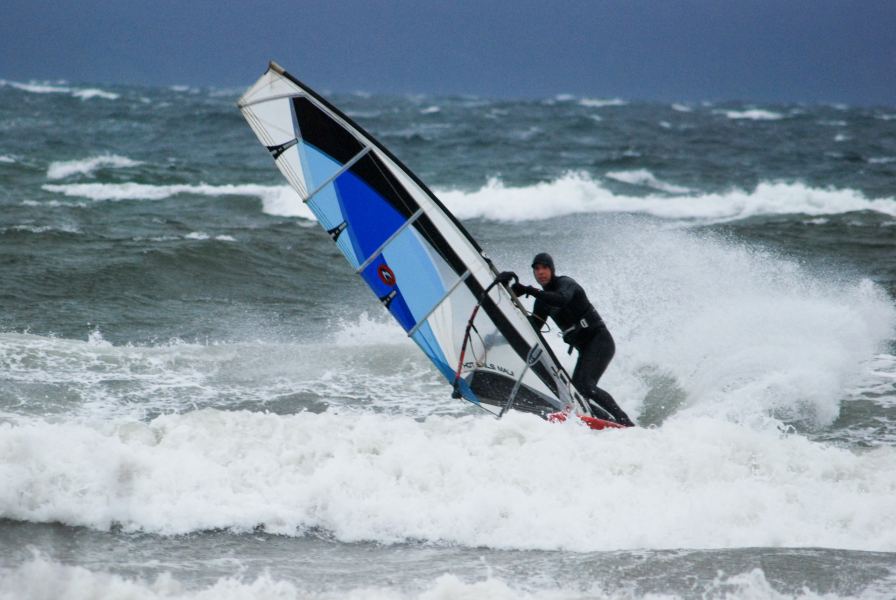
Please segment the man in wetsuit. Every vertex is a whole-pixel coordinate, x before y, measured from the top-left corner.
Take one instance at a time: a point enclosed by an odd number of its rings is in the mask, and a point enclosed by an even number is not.
[[[620,424],[630,426],[634,424],[609,393],[596,386],[615,353],[615,343],[610,333],[582,287],[572,277],[555,275],[553,258],[548,253],[538,253],[532,263],[534,277],[543,289],[516,283],[510,287],[517,296],[531,296],[536,298],[531,319],[536,329],[540,329],[549,315],[563,333],[563,340],[580,353],[571,379],[576,388],[592,402],[605,410]]]

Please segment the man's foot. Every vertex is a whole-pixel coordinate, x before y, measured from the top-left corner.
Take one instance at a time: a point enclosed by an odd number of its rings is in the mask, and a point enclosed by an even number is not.
[[[589,399],[593,406],[597,406],[611,415],[616,422],[627,427],[635,426],[635,424],[619,406],[609,394],[601,389],[602,394],[600,394],[600,402],[596,399]],[[596,414],[601,414],[598,410]]]

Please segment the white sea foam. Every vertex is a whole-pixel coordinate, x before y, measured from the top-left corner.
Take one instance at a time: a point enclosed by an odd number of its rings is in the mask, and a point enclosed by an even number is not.
[[[53,561],[42,556],[37,556],[25,564],[0,572],[0,600],[54,600],[62,598],[69,600],[94,600],[100,598],[140,600],[285,600],[313,598],[288,581],[276,580],[266,573],[252,581],[243,581],[237,578],[222,578],[204,589],[192,590],[168,573],[162,574],[151,580],[125,577],[108,572],[94,571]],[[322,594],[321,598],[329,597]]]
[[[120,412],[138,416],[148,409],[170,409],[192,393],[191,400],[202,403],[210,398],[204,391],[215,377],[219,365],[225,365],[240,350],[240,346],[203,346],[175,342],[166,345],[147,347],[117,347],[106,341],[99,329],[93,329],[85,341],[11,333],[0,334],[0,362],[6,383],[18,389],[38,386],[47,390],[38,410],[52,412],[59,400],[71,416],[79,414],[112,416]],[[111,388],[105,382],[114,377],[120,384]],[[226,395],[226,387],[217,386],[215,393]],[[56,389],[66,391],[57,397],[49,392]],[[141,398],[140,407],[133,406],[133,398]]]
[[[338,345],[348,347],[383,345],[393,344],[398,345],[409,344],[406,334],[392,322],[375,318],[365,310],[356,320],[343,320],[333,326],[333,341]]]
[[[333,406],[362,402],[367,407],[400,410],[407,414],[462,414],[468,409],[464,403],[446,403],[444,383],[399,327],[364,315],[357,320],[335,322],[324,340],[296,341],[257,341],[264,330],[269,338],[281,333],[254,322],[231,325],[232,336],[253,340],[205,345],[179,341],[149,346],[114,346],[105,341],[98,329],[91,332],[87,341],[0,332],[0,365],[11,396],[21,395],[25,414],[35,411],[49,414],[62,410],[73,419],[141,418],[148,411],[173,411],[186,405],[194,407],[243,405],[248,402],[260,407],[298,393],[312,401]],[[46,392],[37,403],[31,402],[28,390],[36,386]]]
[[[76,233],[81,233],[81,231],[76,227],[72,225],[16,225],[11,227],[0,229],[0,231],[10,231],[26,232],[40,234],[53,232]]]
[[[784,118],[783,114],[776,112],[760,109],[747,109],[742,111],[730,110],[716,110],[715,113],[723,115],[732,120],[779,120]]]
[[[692,107],[684,104],[676,103],[672,105],[673,110],[680,112],[688,113],[693,111]]]
[[[12,164],[16,162],[16,159],[11,156],[7,155],[0,155],[0,163]]]
[[[123,168],[137,166],[143,164],[141,161],[136,161],[123,156],[108,154],[83,159],[68,161],[57,161],[50,164],[47,171],[47,178],[53,180],[62,179],[74,175],[91,175],[97,170],[101,168]]]
[[[204,232],[196,231],[198,232],[192,232],[184,236],[185,239],[201,241],[205,241],[210,239],[214,239],[220,241],[226,241],[233,242],[237,240],[233,237],[228,235],[222,235],[214,236],[214,238],[209,234]]]
[[[166,185],[154,185],[129,182],[120,184],[104,183],[57,184],[47,184],[42,186],[44,190],[72,197],[79,197],[97,201],[148,200],[160,200],[181,194],[187,194],[216,197],[237,195],[258,197],[261,201],[264,213],[280,216],[294,216],[310,219],[314,216],[293,190],[288,185],[268,186],[254,184],[232,185],[186,184]]]
[[[627,102],[619,98],[607,99],[601,99],[583,98],[578,101],[578,105],[591,108],[600,108],[612,106],[623,106],[627,105]]]
[[[694,193],[687,188],[663,182],[646,170],[608,172],[610,178],[677,194],[692,193],[671,198],[667,196],[629,196],[614,194],[599,182],[584,174],[570,173],[556,180],[523,187],[508,187],[494,177],[481,189],[470,192],[449,189],[437,190],[439,196],[453,213],[462,219],[481,218],[505,221],[539,220],[581,213],[614,213],[645,214],[665,219],[721,222],[765,215],[798,214],[822,216],[859,211],[874,211],[896,217],[896,198],[868,199],[861,192],[851,189],[813,188],[798,182],[762,182],[752,191],[735,189],[719,193]],[[158,185],[131,183],[77,183],[73,184],[45,184],[42,189],[55,193],[94,200],[160,200],[180,194],[189,194],[216,197],[230,195],[254,196],[262,200],[262,211],[272,215],[314,219],[313,214],[289,186],[181,184],[177,185]]]
[[[686,187],[678,186],[661,181],[652,173],[645,169],[639,169],[637,170],[608,172],[604,176],[614,180],[635,185],[645,186],[662,191],[675,194],[685,194],[693,191]]]
[[[585,551],[644,548],[714,548],[759,546],[822,547],[896,551],[896,506],[891,499],[896,480],[896,450],[888,447],[860,453],[705,418],[682,419],[660,430],[642,429],[596,433],[573,422],[553,426],[532,415],[512,414],[504,419],[432,417],[421,422],[409,417],[368,413],[282,415],[206,409],[185,414],[160,416],[149,423],[51,423],[35,419],[0,425],[0,451],[11,459],[0,464],[0,517],[30,522],[57,522],[106,530],[116,524],[125,530],[175,534],[221,528],[250,532],[260,525],[274,534],[299,535],[311,528],[324,529],[345,543],[366,540],[390,543],[411,539],[436,540],[476,547]]]
[[[870,164],[888,164],[896,162],[896,157],[888,156],[882,157],[873,157],[867,159]]]
[[[111,100],[119,99],[120,95],[116,93],[104,91],[104,90],[92,88],[88,88],[86,89],[80,89],[72,91],[72,95],[83,100],[87,100],[93,98],[99,98]]]
[[[112,100],[118,99],[121,95],[95,88],[75,88],[65,85],[57,85],[46,83],[35,83],[37,82],[23,83],[10,81],[0,80],[0,85],[6,85],[26,92],[38,94],[69,94],[74,97],[84,100],[88,100],[92,98],[98,98]]]
[[[686,547],[815,546],[891,551],[896,547],[896,451],[891,446],[858,452],[816,444],[798,435],[782,435],[767,412],[826,425],[837,416],[839,401],[873,358],[875,371],[887,373],[877,348],[892,336],[896,310],[884,291],[869,282],[817,275],[780,257],[686,230],[649,228],[632,221],[569,235],[554,258],[586,286],[617,339],[619,352],[602,382],[633,415],[651,408],[643,394],[658,375],[672,381],[659,399],[678,406],[659,428],[597,433],[514,413],[500,422],[480,416],[415,419],[409,412],[364,414],[341,407],[322,414],[279,415],[211,410],[159,417],[147,424],[96,404],[103,417],[56,423],[17,415],[0,427],[0,456],[15,457],[0,464],[0,518],[76,524],[105,530],[117,522],[126,529],[178,533],[221,527],[250,532],[257,524],[286,536],[321,527],[345,542],[366,539],[387,543],[410,538],[506,548],[565,548],[571,550]],[[0,335],[1,364],[8,380],[29,384],[74,381],[66,390],[94,390],[110,379],[113,393],[131,380],[144,383],[126,399],[149,403],[179,387],[173,407],[225,395],[253,401],[265,394],[351,394],[366,403],[405,394],[408,406],[426,402],[450,406],[445,388],[399,329],[367,317],[342,326],[337,344],[135,348],[14,334]]]
[[[255,578],[237,577],[222,578],[200,589],[195,589],[166,572],[151,579],[132,577],[65,564],[38,554],[26,563],[5,570],[0,578],[0,599],[5,600],[93,600],[97,598],[126,598],[130,600],[455,600],[575,600],[583,599],[620,600],[678,600],[683,597],[671,592],[637,594],[631,591],[608,591],[600,581],[590,582],[574,581],[554,582],[550,579],[519,584],[488,573],[481,575],[466,573],[462,576],[446,573],[434,579],[387,586],[370,584],[355,588],[347,583],[326,591],[319,591],[319,585],[313,584],[307,589],[292,577],[283,579],[267,571]],[[833,596],[815,594],[810,584],[794,595],[779,593],[760,568],[733,575],[720,574],[714,580],[703,585],[702,598],[758,600],[836,600]],[[855,600],[885,600],[889,594],[868,590]]]
[[[8,85],[16,89],[32,93],[44,94],[49,93],[69,93],[73,90],[68,87],[47,84],[35,83],[24,83],[8,81],[2,81],[3,85]]]
[[[883,406],[896,406],[896,367],[896,356],[888,354],[880,354],[866,361],[864,372],[857,382],[853,392],[858,395],[871,396],[874,402]]]
[[[702,415],[761,426],[769,414],[803,423],[808,428],[829,426],[839,414],[839,403],[865,371],[865,363],[880,352],[896,331],[896,309],[884,290],[867,280],[844,279],[833,273],[818,273],[776,255],[688,230],[652,228],[637,223],[586,227],[566,240],[562,249],[556,249],[554,258],[586,286],[617,339],[618,353],[602,382],[631,410],[630,399],[644,398],[636,413],[650,414],[654,400],[675,410],[677,414]],[[644,397],[651,388],[655,399]]]
[[[420,110],[421,115],[422,114],[435,114],[441,112],[441,108],[439,106],[433,105],[428,107],[427,107]]]
[[[672,198],[665,196],[627,196],[615,194],[587,175],[571,173],[556,180],[523,187],[507,187],[499,179],[492,179],[481,189],[471,192],[452,190],[436,190],[439,196],[453,213],[462,219],[483,218],[504,221],[538,220],[580,213],[618,213],[645,214],[664,219],[716,221],[726,221],[764,215],[801,214],[816,216],[839,214],[856,211],[873,211],[896,216],[896,198],[867,199],[861,192],[850,189],[813,188],[800,183],[762,182],[752,191],[733,189],[727,192],[681,196]]]

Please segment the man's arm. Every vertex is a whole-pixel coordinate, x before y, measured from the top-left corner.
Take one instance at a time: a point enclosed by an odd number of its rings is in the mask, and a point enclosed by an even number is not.
[[[529,320],[535,330],[540,331],[546,323],[548,308],[542,303],[536,300],[532,313],[529,316]]]
[[[557,308],[561,308],[571,302],[578,286],[572,279],[564,278],[557,282],[556,291],[539,290],[532,287],[533,293],[530,294],[538,301],[540,301],[549,306]]]

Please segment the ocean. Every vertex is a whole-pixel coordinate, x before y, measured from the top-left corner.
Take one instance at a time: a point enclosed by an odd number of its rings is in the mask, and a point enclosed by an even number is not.
[[[581,282],[616,339],[617,353],[601,383],[641,427],[599,432],[515,412],[498,421],[450,395],[450,387],[390,318],[287,185],[234,106],[240,90],[0,81],[0,598],[271,599],[678,599],[896,598],[896,107],[711,102],[670,104],[572,96],[522,100],[322,92],[416,172],[463,223],[495,262],[531,284],[530,257],[545,250],[554,256],[558,271]],[[550,337],[559,355],[571,362],[560,340]]]

